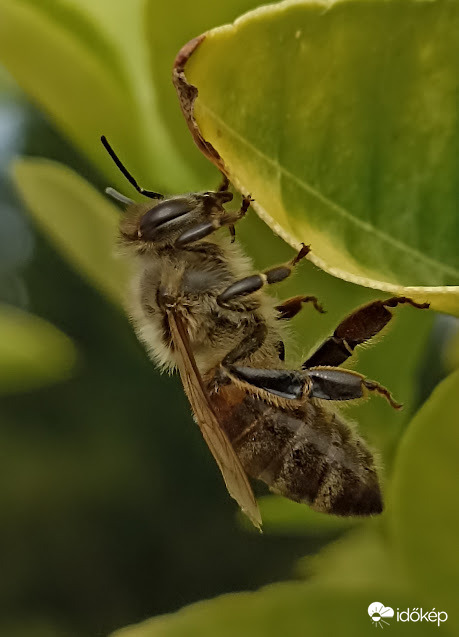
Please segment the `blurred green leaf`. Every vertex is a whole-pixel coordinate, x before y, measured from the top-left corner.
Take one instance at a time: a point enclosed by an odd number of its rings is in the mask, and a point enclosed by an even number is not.
[[[306,505],[297,503],[282,497],[273,495],[261,497],[258,501],[263,522],[263,531],[267,533],[292,535],[297,534],[305,535],[323,534],[351,528],[359,523],[359,519],[340,517],[316,512]]]
[[[56,248],[73,266],[90,280],[92,284],[109,297],[114,303],[121,304],[125,295],[128,272],[124,263],[115,256],[115,240],[117,229],[117,209],[108,199],[70,169],[57,163],[41,159],[26,159],[17,161],[14,165],[14,179],[24,201],[34,218],[50,239]]]
[[[391,486],[391,506],[389,520],[397,557],[420,587],[429,592],[437,607],[448,604],[447,611],[456,609],[459,584],[459,555],[456,548],[459,531],[459,513],[456,505],[458,474],[459,440],[458,418],[459,408],[459,371],[456,371],[439,385],[412,421],[400,445]]]
[[[62,637],[63,632],[61,627],[57,627],[52,625],[51,621],[47,621],[40,618],[36,620],[30,619],[22,620],[18,619],[10,621],[4,621],[0,626],[1,633],[12,637],[40,637]]]
[[[73,345],[69,338],[46,321],[11,307],[2,305],[0,309],[0,394],[28,391],[36,388],[68,378],[76,361],[76,353]]]
[[[377,600],[401,609],[414,605],[408,594],[397,594],[397,599],[393,599],[392,589],[384,585],[370,586],[360,590],[312,584],[285,583],[273,585],[254,593],[231,594],[183,608],[174,614],[158,617],[113,633],[112,637],[216,637],[235,637],[277,637],[282,634],[291,637],[318,637],[322,635],[341,635],[366,636],[374,629],[367,611],[369,604]],[[432,626],[427,623],[421,624],[399,623],[390,620],[390,634],[405,635],[432,635]],[[439,628],[435,625],[435,632],[441,635],[448,635],[447,628],[444,624]]]
[[[457,187],[458,99],[459,3],[446,0],[429,2],[379,1],[368,3],[349,0],[326,6],[312,2],[287,2],[260,8],[238,19],[235,24],[211,30],[186,65],[187,79],[199,89],[194,114],[203,135],[225,160],[231,179],[244,192],[251,192],[256,201],[254,205],[261,217],[294,247],[302,241],[312,244],[314,263],[334,275],[367,286],[430,301],[437,310],[459,314],[459,233]]]
[[[457,623],[453,611],[454,607],[436,606],[436,591],[430,587],[422,589],[416,578],[410,577],[410,573],[406,571],[404,561],[399,559],[385,525],[387,515],[364,523],[361,527],[352,531],[344,537],[324,548],[318,555],[304,558],[300,561],[297,570],[298,575],[311,578],[311,582],[325,588],[359,592],[365,590],[377,592],[374,599],[389,605],[395,609],[403,611],[408,607],[424,611],[436,610],[448,613],[448,620],[442,627],[447,635],[457,635]],[[435,623],[430,629],[438,630]],[[403,601],[406,597],[410,598],[411,602]]]
[[[194,169],[195,174],[186,186],[189,190],[210,189],[219,178],[214,167],[198,150],[193,141],[183,117],[171,79],[171,71],[175,56],[184,44],[196,36],[211,28],[234,20],[241,14],[259,5],[258,0],[233,0],[229,2],[212,2],[212,0],[195,0],[186,4],[181,0],[170,0],[166,3],[155,0],[147,0],[145,25],[150,54],[152,80],[157,92],[158,107],[174,141],[183,156]]]
[[[158,617],[113,633],[112,637],[185,637],[216,635],[224,637],[236,634],[249,637],[269,637],[284,634],[290,637],[308,635],[314,637],[326,634],[367,635],[373,625],[367,610],[369,605],[377,600],[396,609],[417,608],[426,603],[425,597],[420,596],[413,584],[406,576],[402,567],[393,556],[391,548],[381,531],[379,520],[371,520],[358,529],[324,549],[318,556],[302,560],[298,574],[308,576],[309,582],[276,584],[266,587],[255,593],[232,594],[188,606],[173,614]],[[433,624],[397,622],[395,618],[389,621],[390,630],[396,634],[432,634]],[[444,635],[455,635],[453,620],[433,629]]]
[[[99,141],[101,133],[107,136],[138,179],[156,187],[175,187],[176,181],[187,178],[188,170],[173,147],[156,109],[153,89],[147,78],[146,44],[141,37],[142,14],[140,1],[125,3],[108,3],[104,0],[94,0],[91,8],[88,2],[53,0],[37,2],[30,0],[0,0],[0,59],[22,87],[53,119],[56,124],[86,156],[120,184],[122,178],[108,158]],[[133,55],[127,55],[127,48],[132,45]]]
[[[457,368],[459,368],[459,326],[456,326],[457,328],[454,334],[450,337],[445,346],[443,355],[444,363],[448,371],[452,371]]]
[[[300,576],[313,577],[315,582],[332,586],[361,590],[368,586],[380,585],[384,584],[392,589],[393,593],[399,593],[410,588],[408,581],[401,573],[391,555],[390,546],[381,531],[382,525],[382,517],[374,519],[368,519],[358,528],[352,530],[343,537],[328,545],[316,555],[303,557],[298,564],[296,571]]]

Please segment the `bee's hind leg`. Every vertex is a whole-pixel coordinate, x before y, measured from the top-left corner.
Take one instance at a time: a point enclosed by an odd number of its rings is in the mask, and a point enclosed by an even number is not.
[[[240,382],[282,399],[301,401],[308,398],[316,398],[324,400],[343,401],[358,399],[364,397],[368,391],[373,391],[384,396],[395,410],[403,407],[393,399],[389,391],[377,382],[365,379],[362,375],[351,371],[328,367],[307,370],[263,369],[233,365],[229,365],[228,373]]]
[[[357,346],[368,341],[381,331],[389,322],[394,314],[387,308],[394,308],[400,304],[408,304],[421,309],[429,308],[429,303],[418,303],[407,297],[401,296],[396,296],[385,300],[374,301],[359,308],[344,319],[338,326],[333,335],[326,339],[312,355],[302,364],[302,369],[307,369],[318,366],[339,366],[350,357]]]
[[[395,401],[390,393],[386,388],[375,381],[369,380],[357,372],[331,367],[316,367],[305,371],[311,383],[309,397],[339,401],[357,399],[365,396],[368,391],[375,392],[383,396],[393,408],[398,409],[402,408],[402,404]]]

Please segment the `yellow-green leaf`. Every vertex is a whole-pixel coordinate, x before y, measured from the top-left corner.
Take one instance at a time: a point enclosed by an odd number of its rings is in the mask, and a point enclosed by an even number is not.
[[[312,245],[312,261],[334,275],[359,284],[431,302],[434,309],[459,314],[459,233],[458,164],[459,4],[453,0],[373,2],[344,0],[325,6],[317,2],[288,1],[254,10],[231,25],[211,30],[191,56],[185,69],[188,81],[199,89],[194,113],[202,135],[222,157],[231,178],[242,191],[253,193],[257,213],[294,247],[303,241]]]

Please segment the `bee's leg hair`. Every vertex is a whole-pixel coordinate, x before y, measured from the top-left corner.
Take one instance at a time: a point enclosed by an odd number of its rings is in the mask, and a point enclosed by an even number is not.
[[[318,368],[305,371],[278,369],[262,369],[230,365],[227,370],[231,376],[258,389],[281,398],[291,400],[301,400],[305,398],[316,398],[324,400],[343,401],[358,399],[364,397],[367,391],[374,391],[384,396],[393,408],[400,409],[402,405],[394,401],[389,391],[375,381],[368,380],[359,374],[350,371],[333,368]]]
[[[312,367],[324,365],[331,366],[339,366],[351,356],[356,346],[368,341],[382,330],[392,318],[393,314],[388,308],[394,308],[400,304],[409,304],[417,308],[424,309],[429,307],[429,303],[418,303],[407,297],[401,296],[397,296],[384,300],[373,301],[359,308],[344,319],[338,326],[333,335],[325,340],[319,347],[302,365],[302,369],[308,369]]]
[[[230,365],[227,369],[229,375],[246,384],[263,391],[283,399],[292,400],[300,400],[309,393],[308,381],[305,373],[298,370],[272,369],[264,369],[234,365]]]
[[[312,383],[309,396],[313,398],[317,398],[337,401],[350,400],[366,396],[366,390],[376,392],[384,396],[391,406],[396,409],[400,409],[402,405],[394,400],[389,391],[384,387],[375,381],[366,379],[361,375],[355,372],[331,367],[319,367],[306,370],[307,376]]]
[[[217,303],[222,307],[232,310],[231,301],[251,294],[261,289],[264,285],[278,283],[289,277],[297,263],[309,253],[310,246],[303,245],[296,257],[284,265],[274,267],[267,270],[262,273],[252,275],[239,280],[232,284],[217,297]]]
[[[298,314],[301,310],[304,303],[312,303],[315,310],[321,313],[325,313],[325,311],[315,296],[296,296],[282,302],[282,303],[275,308],[279,313],[277,318],[280,320],[289,320]]]
[[[238,211],[223,211],[221,215],[210,220],[198,223],[181,234],[175,242],[175,246],[179,248],[202,239],[211,234],[215,231],[224,226],[228,226],[233,229],[232,236],[234,235],[234,224],[242,218],[246,213],[252,200],[250,196],[243,198],[241,206]]]
[[[280,340],[276,345],[279,357],[279,360],[284,361],[285,361],[285,346],[284,342]]]

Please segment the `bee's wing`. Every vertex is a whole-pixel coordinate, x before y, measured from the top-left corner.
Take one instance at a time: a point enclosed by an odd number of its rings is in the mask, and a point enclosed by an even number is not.
[[[184,388],[203,436],[219,467],[230,495],[236,500],[242,510],[249,518],[254,525],[260,529],[262,522],[258,506],[247,476],[229,440],[220,424],[210,401],[192,352],[187,332],[179,315],[169,309],[168,316],[172,339],[176,350],[177,364]]]

